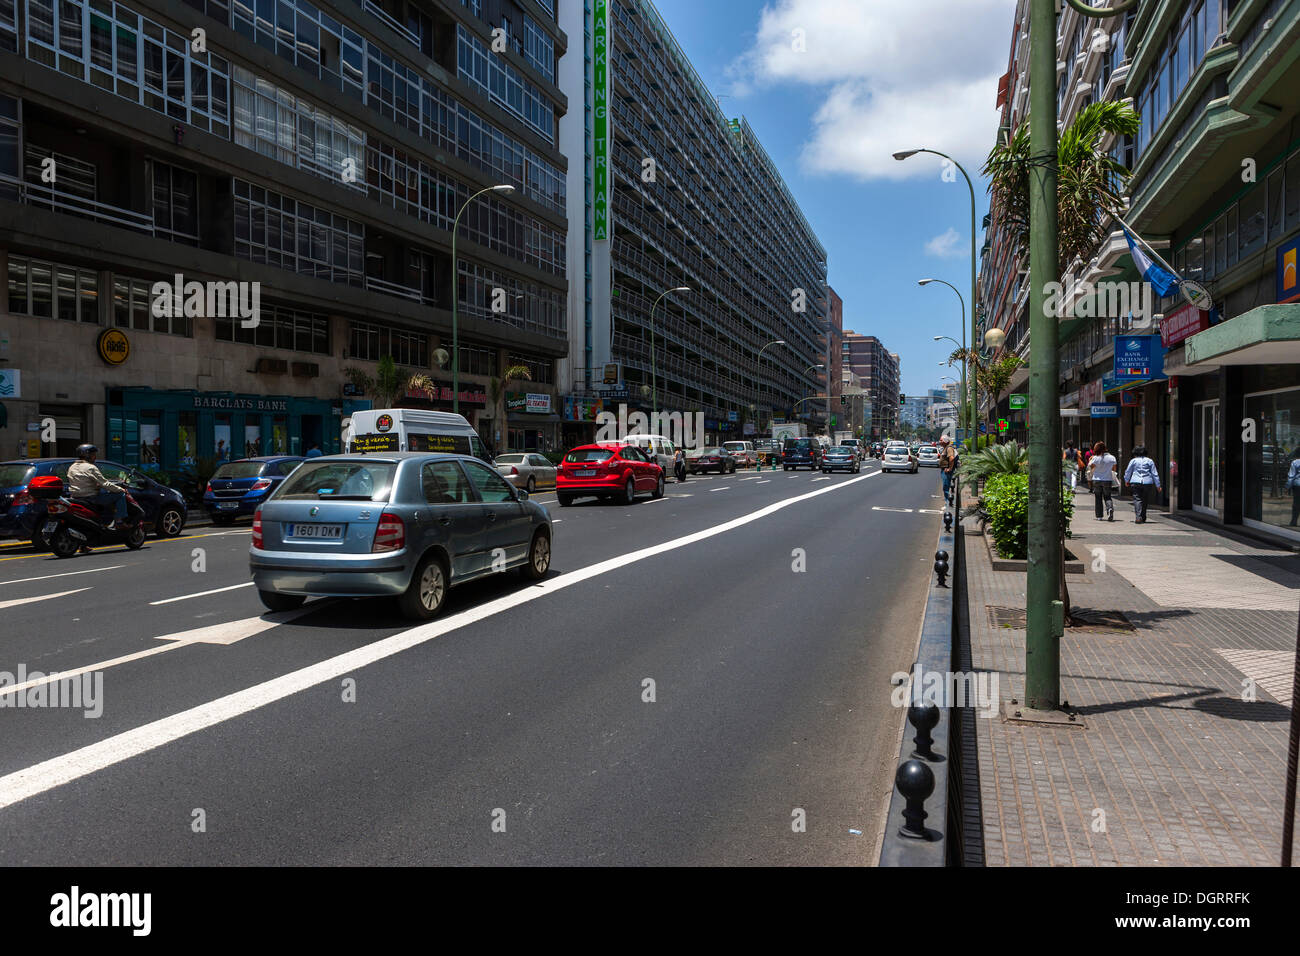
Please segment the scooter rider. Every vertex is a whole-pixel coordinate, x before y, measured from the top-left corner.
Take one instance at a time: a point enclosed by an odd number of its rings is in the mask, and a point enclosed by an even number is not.
[[[107,480],[94,463],[100,450],[94,444],[82,444],[76,449],[79,460],[70,466],[67,473],[68,497],[80,500],[102,515],[109,504],[114,508],[114,518],[106,527],[109,531],[117,530],[117,524],[127,517],[126,488]]]

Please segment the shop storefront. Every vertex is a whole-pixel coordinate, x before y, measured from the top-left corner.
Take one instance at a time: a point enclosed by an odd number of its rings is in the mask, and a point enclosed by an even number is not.
[[[505,399],[507,433],[506,450],[544,453],[556,450],[559,444],[559,425],[562,417],[553,409],[553,396],[548,393],[506,392]]]
[[[561,426],[560,449],[565,450],[592,442],[596,434],[598,417],[605,410],[607,403],[605,398],[586,395],[568,395],[563,397],[560,410],[562,422]],[[617,400],[626,401],[627,390],[623,389],[616,394]]]
[[[155,466],[167,471],[194,465],[199,458],[210,457],[219,462],[261,455],[302,455],[316,445],[326,454],[340,452],[341,421],[355,410],[370,407],[369,400],[311,398],[138,388],[107,389],[107,446],[104,457],[130,465]]]

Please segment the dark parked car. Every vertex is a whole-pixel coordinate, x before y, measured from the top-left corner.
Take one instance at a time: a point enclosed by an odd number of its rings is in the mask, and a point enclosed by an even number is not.
[[[304,459],[296,456],[268,456],[236,460],[222,464],[209,481],[203,494],[203,505],[216,525],[229,525],[238,517],[251,515]]]
[[[688,453],[686,457],[687,464],[690,474],[699,474],[704,472],[715,471],[719,474],[735,473],[737,466],[735,458],[728,450],[722,447],[709,447],[696,452]]]
[[[814,438],[785,438],[782,464],[785,471],[805,466],[814,471],[821,467],[822,447],[818,439]]]
[[[54,475],[66,480],[68,469],[77,459],[73,458],[18,459],[0,463],[0,538],[16,538],[30,540],[37,548],[46,546],[39,532],[46,513],[46,502],[32,497],[28,492],[28,484],[34,477]],[[187,509],[181,492],[159,483],[144,473],[111,461],[99,460],[96,465],[108,480],[124,485],[144,510],[148,529],[163,537],[173,537],[182,533],[186,521]]]

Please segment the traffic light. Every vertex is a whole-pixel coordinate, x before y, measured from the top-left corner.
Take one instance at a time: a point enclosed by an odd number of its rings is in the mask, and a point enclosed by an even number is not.
[[[847,396],[841,395],[840,402],[841,406],[845,406],[848,404],[847,400]]]

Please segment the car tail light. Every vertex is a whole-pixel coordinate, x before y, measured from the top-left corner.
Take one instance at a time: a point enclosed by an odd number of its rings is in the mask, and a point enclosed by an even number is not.
[[[256,491],[263,490],[271,486],[272,483],[270,479],[263,478],[255,481],[249,490]]]
[[[213,489],[210,480],[206,485],[205,490],[205,494],[213,494]]]
[[[518,475],[518,471],[517,467],[513,466],[511,468],[511,472],[510,472],[512,476]]]
[[[261,510],[259,507],[253,516],[252,531],[252,547],[258,549],[262,549],[263,545],[263,531],[261,515]]]
[[[25,489],[14,496],[11,502],[11,506],[24,506],[34,504],[35,500]]]
[[[404,524],[401,518],[394,514],[386,512],[381,515],[375,534],[372,546],[372,552],[394,551],[403,548],[405,543],[405,533]]]

